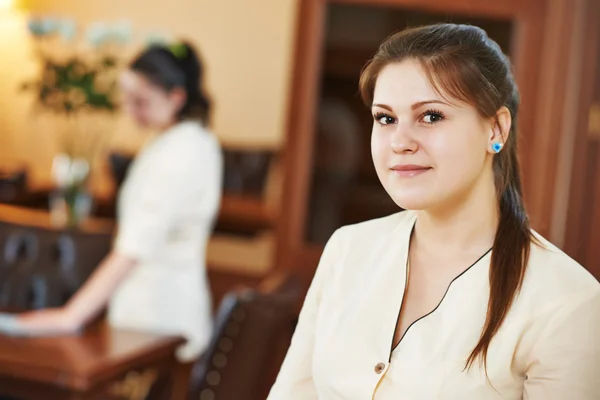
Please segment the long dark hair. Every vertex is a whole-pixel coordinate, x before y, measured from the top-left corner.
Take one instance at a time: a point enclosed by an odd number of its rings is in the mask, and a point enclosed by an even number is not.
[[[421,64],[434,88],[442,95],[448,95],[474,106],[483,118],[493,118],[503,105],[511,112],[512,121],[511,130],[502,151],[494,156],[493,166],[499,211],[499,221],[493,245],[489,277],[490,285],[490,295],[486,320],[479,341],[466,361],[465,368],[470,367],[477,358],[486,366],[488,349],[493,338],[500,328],[513,302],[521,287],[529,257],[533,237],[522,197],[521,179],[517,151],[517,132],[516,123],[519,105],[519,95],[508,58],[503,54],[498,44],[489,38],[483,29],[471,25],[438,24],[408,29],[395,34],[382,43],[374,57],[367,65],[361,74],[359,86],[363,101],[370,107],[372,103],[375,85],[379,73],[386,65],[408,59],[415,59]]]
[[[178,113],[179,120],[190,119],[197,119],[205,125],[209,123],[210,102],[202,88],[203,66],[198,54],[188,42],[181,42],[168,45],[152,45],[145,50],[131,62],[129,68],[134,71],[143,75],[153,83],[166,91],[170,91],[177,87],[184,88],[186,95],[186,102]]]

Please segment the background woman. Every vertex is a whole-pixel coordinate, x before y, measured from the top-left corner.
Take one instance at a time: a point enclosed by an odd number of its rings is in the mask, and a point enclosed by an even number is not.
[[[183,335],[188,342],[177,351],[178,360],[187,364],[196,359],[208,344],[211,334],[211,298],[205,272],[205,249],[218,211],[221,191],[222,155],[218,141],[208,128],[209,103],[202,89],[202,66],[194,50],[186,43],[176,43],[170,46],[152,46],[137,57],[121,77],[125,111],[141,126],[162,132],[144,146],[130,167],[118,198],[118,230],[113,249],[83,286],[63,308],[23,314],[18,320],[19,329],[31,334],[62,334],[76,331],[96,317],[108,303],[108,321],[115,327]]]

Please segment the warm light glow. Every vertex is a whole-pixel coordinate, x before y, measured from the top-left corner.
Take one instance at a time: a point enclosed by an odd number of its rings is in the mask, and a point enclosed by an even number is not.
[[[13,0],[0,0],[0,9],[7,9],[11,8],[12,4],[13,4]]]

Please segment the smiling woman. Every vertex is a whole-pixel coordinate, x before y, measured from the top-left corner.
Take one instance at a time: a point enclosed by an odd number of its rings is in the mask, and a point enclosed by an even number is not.
[[[430,209],[437,205],[446,206],[451,197],[466,196],[476,180],[486,181],[488,199],[493,199],[495,195],[494,180],[492,168],[491,145],[496,142],[504,144],[510,130],[511,118],[509,111],[505,108],[488,120],[482,120],[480,111],[468,103],[437,89],[419,60],[409,59],[405,62],[386,65],[379,73],[373,92],[372,109],[375,122],[371,141],[373,158],[379,178],[386,190],[397,204],[408,209]],[[363,85],[373,85],[368,80],[370,75],[364,75]],[[420,177],[419,181],[396,179]],[[366,100],[370,104],[370,94],[365,94]],[[497,121],[502,121],[500,125],[492,126]],[[490,150],[481,152],[481,148]],[[436,173],[423,174],[428,171]],[[398,93],[407,94],[401,97]]]
[[[371,149],[375,169],[385,191],[404,212],[338,229],[327,244],[306,298],[288,355],[268,399],[277,400],[324,398],[365,399],[505,399],[554,400],[573,398],[589,400],[600,398],[600,383],[596,377],[600,362],[600,284],[582,267],[531,229],[521,196],[516,124],[519,96],[508,59],[482,29],[471,25],[438,24],[404,30],[385,40],[359,79],[362,98],[373,114]]]

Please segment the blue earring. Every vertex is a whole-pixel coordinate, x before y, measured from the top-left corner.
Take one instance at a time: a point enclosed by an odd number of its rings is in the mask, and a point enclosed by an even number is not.
[[[493,143],[492,145],[492,149],[495,153],[499,153],[501,150],[503,146],[502,143]]]

